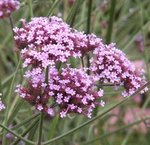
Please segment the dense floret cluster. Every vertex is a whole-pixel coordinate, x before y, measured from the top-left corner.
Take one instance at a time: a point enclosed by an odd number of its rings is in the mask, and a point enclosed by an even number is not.
[[[19,9],[20,5],[20,2],[17,0],[0,0],[0,18],[8,17],[12,12],[18,9]]]
[[[92,113],[93,109],[97,106],[104,106],[104,101],[100,100],[103,95],[103,91],[101,88],[98,92],[94,91],[96,89],[93,83],[92,78],[91,79],[89,75],[87,75],[85,71],[81,69],[71,68],[68,65],[67,67],[62,69],[61,73],[59,73],[57,69],[51,67],[49,70],[48,78],[47,79],[48,83],[46,83],[46,81],[45,74],[43,74],[41,69],[37,68],[30,71],[26,72],[25,76],[28,80],[28,86],[26,87],[17,86],[17,90],[16,90],[20,95],[21,97],[25,99],[32,104],[34,104],[38,110],[45,112],[50,115],[54,115],[54,113],[56,109],[54,111],[54,108],[58,106],[60,111],[60,115],[63,119],[64,116],[65,118],[67,113],[75,112],[78,113],[83,114],[91,118]]]
[[[19,85],[17,87],[16,92],[18,92],[20,96],[35,106],[37,110],[41,111],[53,116],[58,112],[63,119],[69,113],[79,113],[91,118],[93,110],[96,106],[104,106],[104,102],[101,98],[105,92],[97,85],[100,84],[104,85],[109,83],[115,86],[123,86],[126,90],[122,93],[124,97],[132,94],[140,87],[147,82],[140,76],[141,74],[137,73],[135,69],[131,63],[126,57],[124,53],[116,48],[114,44],[105,45],[100,38],[98,38],[93,34],[88,34],[88,35],[71,28],[59,18],[54,16],[50,18],[41,17],[34,18],[28,23],[24,20],[22,20],[23,28],[14,28],[14,30],[16,43],[21,50],[21,55],[23,62],[23,67],[29,67],[31,69],[26,71],[24,76],[27,81],[27,85],[23,87]],[[90,68],[71,68],[68,63],[69,58],[72,57],[76,58],[76,57],[80,58],[84,61],[83,57],[88,54],[92,55],[92,58],[90,60]],[[91,71],[90,74],[86,74],[86,70]],[[58,64],[62,64],[62,66],[58,68]]]
[[[25,22],[25,20],[22,20],[23,26],[23,28],[14,28],[15,35],[15,39],[17,44],[20,48],[23,48],[22,53],[22,57],[25,61],[24,62],[24,67],[25,67],[31,64],[33,65],[37,65],[45,68],[49,65],[53,65],[56,62],[65,62],[67,61],[69,57],[80,57],[85,53],[95,48],[101,43],[101,39],[97,38],[94,34],[86,35],[82,32],[77,32],[79,31],[70,28],[70,26],[63,22],[62,19],[61,19],[54,16],[50,18],[51,19],[44,17],[34,18],[28,23]]]
[[[135,68],[132,63],[128,60],[126,56],[123,52],[116,48],[114,44],[112,43],[113,44],[100,46],[94,50],[93,55],[94,53],[94,57],[90,59],[91,65],[91,71],[94,73],[96,80],[100,82],[101,83],[111,83],[115,85],[116,86],[122,86],[126,89],[122,93],[123,96],[129,96],[133,94],[137,89],[146,83],[144,79],[140,76],[140,74],[135,71]]]

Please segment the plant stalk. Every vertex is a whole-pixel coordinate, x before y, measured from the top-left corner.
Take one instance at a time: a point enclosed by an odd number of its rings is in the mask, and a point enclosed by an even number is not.
[[[114,22],[115,10],[116,4],[116,0],[111,0],[111,6],[109,14],[111,15],[109,15],[110,17],[109,16],[108,30],[106,36],[106,42],[108,45],[111,41],[113,26]]]

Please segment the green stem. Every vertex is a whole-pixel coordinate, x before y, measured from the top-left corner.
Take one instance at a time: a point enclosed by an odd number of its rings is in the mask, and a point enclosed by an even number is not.
[[[122,142],[121,145],[126,145],[127,144],[130,137],[131,135],[132,137],[133,130],[129,130]]]
[[[4,129],[8,132],[19,138],[23,141],[31,145],[35,145],[35,142],[33,142],[24,138],[13,131],[8,128],[4,125],[0,124],[0,127]],[[6,145],[5,143],[4,145]]]
[[[12,127],[11,130],[15,130],[28,123],[32,120],[34,120],[37,116],[38,118],[39,114],[37,114],[33,116],[27,119],[26,119],[22,122]],[[2,132],[1,132],[0,136],[4,133]]]
[[[73,27],[76,14],[79,8],[84,1],[85,0],[76,0],[70,11],[68,16],[66,20],[67,23],[72,27]]]
[[[51,17],[55,8],[59,3],[60,2],[62,1],[60,0],[55,0],[55,1],[51,7],[49,11],[47,16],[50,17]]]
[[[110,14],[109,21],[109,23],[107,24],[109,24],[107,33],[106,38],[106,42],[108,45],[111,41],[112,32],[113,28],[114,19],[115,11],[116,4],[116,0],[111,0],[111,6],[109,14]]]
[[[13,30],[14,26],[13,20],[11,16],[11,14],[8,18],[10,23],[12,34],[14,42],[15,42],[14,35],[15,37],[15,34]],[[16,52],[14,55],[15,60],[14,58],[14,60],[17,65],[18,62],[18,57]]]
[[[145,30],[143,29],[144,23],[144,17],[143,19],[144,15],[144,6],[142,2],[138,2],[139,4],[137,5],[139,5],[141,12],[140,10],[141,14],[140,12],[141,22],[141,30],[143,38],[144,44],[144,59],[146,64],[147,76],[148,81],[150,78],[150,74],[149,59],[149,53],[147,52],[146,45],[146,41],[145,43],[146,39],[145,41],[146,37]],[[147,97],[147,98],[144,103],[142,107],[142,111],[143,110],[148,106],[150,99],[150,97]],[[147,96],[149,96],[150,96],[150,93],[150,92],[147,92]]]
[[[41,145],[42,139],[42,130],[43,126],[44,114],[42,111],[40,117],[39,130],[38,139],[38,143],[36,144]],[[48,84],[49,76],[49,65],[46,69],[45,81],[47,85]]]
[[[34,17],[33,16],[33,9],[32,4],[32,0],[29,0],[29,6],[30,18]]]
[[[89,0],[88,5],[88,13],[87,24],[87,28],[86,33],[89,34],[90,33],[91,25],[91,19],[92,5],[92,0]]]
[[[42,141],[42,132],[43,122],[44,114],[45,113],[41,112],[40,119],[39,130],[38,141],[37,145],[41,145]]]
[[[81,61],[82,66],[84,69],[84,59],[82,54]]]
[[[89,34],[91,29],[91,19],[92,5],[92,0],[89,0],[88,5],[88,13],[87,24],[87,28],[86,33]],[[89,53],[87,56],[87,68],[90,68],[90,60],[89,62],[90,58]],[[90,74],[90,70],[88,69],[87,73]],[[88,41],[89,41],[89,40],[88,39]]]
[[[45,80],[46,84],[48,84],[49,76],[49,65],[46,69],[46,75]]]
[[[11,15],[8,17],[10,23],[11,29],[11,30],[14,37],[14,31],[13,30],[14,26],[13,21]]]
[[[39,120],[39,118],[38,118],[30,125],[29,126],[21,135],[23,137],[37,124]],[[18,144],[21,139],[17,139],[12,145],[18,145]]]
[[[11,83],[10,86],[8,93],[7,100],[7,104],[6,102],[7,106],[10,106],[11,102],[11,97],[13,90],[13,88],[14,86],[17,73],[18,72],[21,61],[20,59],[19,62],[17,66],[16,70]],[[7,126],[8,121],[9,107],[6,108],[5,118],[3,122],[3,124]],[[6,137],[6,132],[4,132],[2,141],[3,143],[3,145],[6,145],[6,139],[5,135]]]

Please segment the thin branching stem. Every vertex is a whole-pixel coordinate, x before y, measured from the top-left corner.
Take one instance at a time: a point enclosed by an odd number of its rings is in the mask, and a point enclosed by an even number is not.
[[[26,143],[28,143],[30,145],[35,145],[35,142],[33,142],[29,140],[26,139],[13,131],[5,126],[5,125],[0,124],[0,127],[4,129],[8,132],[12,134],[16,137],[20,139]],[[5,145],[6,145],[6,144],[5,143]]]
[[[14,31],[13,30],[14,26],[12,17],[11,14],[8,18],[10,23],[11,29],[13,35],[14,37]]]
[[[84,56],[82,54],[81,61],[81,62],[83,69],[85,65],[84,64],[84,57],[83,59]]]
[[[87,24],[87,28],[86,33],[89,34],[91,30],[91,19],[92,5],[92,0],[89,0],[88,5],[88,13]],[[90,68],[90,57],[88,53],[87,58],[87,68]],[[88,69],[87,73],[90,74],[90,70]],[[89,39],[88,40],[89,42]]]
[[[48,13],[47,17],[51,17],[53,13],[53,12],[58,4],[60,4],[58,3],[62,1],[60,0],[55,0],[55,1],[51,7]]]
[[[116,4],[116,0],[111,0],[110,6],[111,4],[111,6],[109,14],[111,14],[109,16],[108,29],[106,37],[106,42],[108,45],[111,41],[113,27],[114,21],[115,10]]]
[[[37,145],[41,145],[42,140],[42,136],[43,124],[44,114],[45,113],[41,112],[40,119],[39,128],[38,141]]]
[[[39,118],[36,118],[29,126],[21,135],[23,137],[37,124],[39,120]],[[21,139],[18,138],[12,145],[18,145],[18,143],[19,143]]]
[[[32,18],[34,16],[33,13],[32,0],[29,0],[29,6],[30,18]]]

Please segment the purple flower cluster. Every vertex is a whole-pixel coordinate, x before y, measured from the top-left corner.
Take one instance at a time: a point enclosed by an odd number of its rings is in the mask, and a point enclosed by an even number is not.
[[[91,65],[91,70],[94,74],[95,76],[95,80],[98,81],[103,84],[104,83],[111,83],[115,85],[113,86],[123,86],[125,89],[126,90],[122,92],[122,95],[126,97],[131,95],[140,87],[146,83],[145,79],[141,77],[141,75],[135,71],[135,68],[131,62],[129,61],[124,53],[118,49],[116,49],[115,44],[112,43],[112,44],[100,46],[95,49],[93,53],[94,55],[94,57],[90,59]],[[145,92],[147,89],[148,88],[145,88]]]
[[[56,110],[57,109],[54,109],[59,107],[60,115],[63,119],[64,116],[65,118],[67,113],[71,113],[73,112],[83,114],[91,118],[92,113],[93,109],[97,106],[104,106],[104,101],[100,99],[103,95],[103,91],[101,88],[98,92],[94,91],[96,89],[94,85],[93,84],[92,78],[88,75],[86,73],[83,69],[70,68],[68,65],[65,69],[64,67],[60,73],[56,68],[50,67],[47,80],[48,78],[48,83],[46,83],[45,75],[40,68],[35,68],[31,71],[27,71],[25,75],[25,76],[28,80],[28,86],[26,87],[17,86],[17,88],[16,92],[18,92],[20,96],[32,104],[36,106],[36,108],[40,111],[46,112],[48,114],[52,116],[55,114]]]
[[[20,2],[17,0],[0,0],[0,18],[8,17],[12,12],[18,9],[19,9],[20,5]]]
[[[25,61],[24,62],[24,67],[25,67],[31,64],[35,66],[37,64],[44,68],[48,67],[47,66],[55,64],[55,62],[65,62],[67,61],[69,57],[81,57],[81,55],[95,48],[101,43],[101,39],[97,38],[94,34],[86,35],[82,32],[77,32],[79,31],[70,28],[70,26],[63,22],[62,19],[61,19],[54,16],[50,18],[51,19],[44,17],[34,18],[28,23],[25,22],[25,20],[22,20],[23,26],[23,28],[14,28],[15,35],[15,39],[18,46],[24,49],[20,52],[22,53],[22,57]]]
[[[113,44],[105,45],[100,38],[98,38],[93,34],[89,34],[87,35],[74,29],[70,28],[70,26],[63,22],[61,19],[54,16],[50,18],[41,17],[34,18],[28,23],[24,20],[22,20],[23,28],[14,28],[15,38],[17,44],[21,50],[21,55],[23,62],[23,67],[29,67],[31,69],[26,71],[24,76],[27,81],[26,85],[23,87],[20,85],[17,86],[16,92],[18,92],[20,96],[35,106],[37,110],[41,111],[53,116],[58,112],[60,113],[60,117],[65,117],[69,113],[79,113],[91,118],[93,110],[96,106],[104,106],[105,104],[101,98],[105,91],[96,86],[99,84],[104,85],[109,82],[115,86],[122,86],[126,89],[122,94],[126,96],[133,94],[139,87],[145,83],[145,80],[136,72],[134,68],[126,57],[124,53],[117,49]],[[90,60],[90,68],[71,68],[68,63],[69,57],[80,58],[85,56],[90,53],[93,56]],[[62,65],[60,70],[57,66],[60,62]],[[86,73],[87,69],[91,71],[90,75]]]

